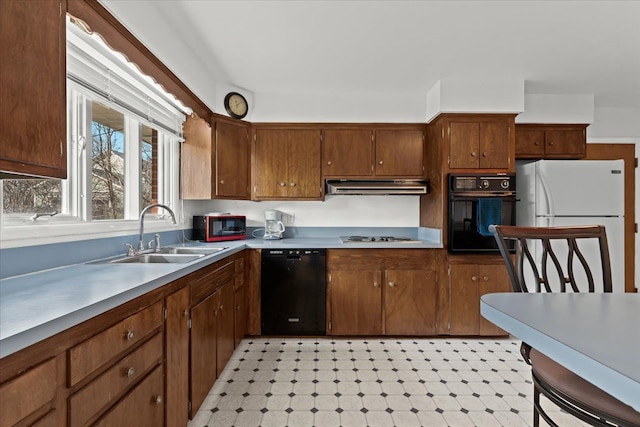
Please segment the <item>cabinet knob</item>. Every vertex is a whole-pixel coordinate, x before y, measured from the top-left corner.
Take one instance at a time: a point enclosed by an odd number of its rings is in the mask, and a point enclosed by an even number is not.
[[[136,373],[135,368],[131,367],[126,371],[126,376],[129,378],[133,377],[135,374]]]
[[[128,330],[125,336],[126,340],[130,341],[133,340],[133,339],[135,335],[133,330]]]
[[[390,282],[388,283],[389,287],[393,287],[392,288],[396,286],[395,282]]]
[[[184,310],[182,314],[184,318],[185,317],[188,317],[189,312],[188,310]]]
[[[552,142],[551,140],[549,143],[550,146],[553,146],[554,144],[553,140]]]
[[[377,163],[380,165],[383,165],[383,160],[381,160]]]
[[[224,184],[224,180],[220,180],[220,184]]]
[[[471,157],[476,157],[477,153],[474,151],[471,152]]]
[[[539,146],[541,144],[540,141],[535,141],[534,144],[535,146]]]
[[[377,288],[379,287],[379,283],[378,282],[374,282],[373,285],[376,289]]]
[[[291,187],[295,187],[296,185],[296,183],[295,182],[291,182],[290,185]]]
[[[333,163],[331,161],[327,161],[327,165],[331,165]]]
[[[487,152],[483,152],[482,155],[482,156],[486,158],[487,156],[488,158],[488,153]]]
[[[483,281],[487,282],[488,280],[489,282],[489,278],[487,276],[483,276]]]
[[[475,282],[476,281],[478,280],[478,277],[474,275],[475,276],[472,276],[471,280]]]
[[[280,182],[279,185],[281,187],[285,187],[286,185],[286,183],[284,182]]]
[[[156,398],[154,400],[155,404],[158,405],[162,404],[163,401],[162,396],[156,396]]]

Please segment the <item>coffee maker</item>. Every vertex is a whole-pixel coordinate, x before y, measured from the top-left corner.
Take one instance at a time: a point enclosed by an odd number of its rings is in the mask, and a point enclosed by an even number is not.
[[[265,213],[265,228],[264,239],[269,240],[282,239],[285,228],[282,218],[283,214],[277,210],[266,210]]]

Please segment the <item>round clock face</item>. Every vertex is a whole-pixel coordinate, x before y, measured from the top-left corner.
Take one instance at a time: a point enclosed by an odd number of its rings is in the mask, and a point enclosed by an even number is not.
[[[247,114],[248,110],[248,104],[245,98],[240,94],[236,92],[231,92],[226,95],[224,101],[224,105],[226,110],[231,117],[238,119],[244,118]]]

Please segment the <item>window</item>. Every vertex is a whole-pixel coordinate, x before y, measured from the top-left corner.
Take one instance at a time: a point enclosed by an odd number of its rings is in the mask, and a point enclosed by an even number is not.
[[[48,221],[94,222],[137,219],[141,210],[151,203],[163,203],[178,211],[179,145],[186,109],[173,100],[148,78],[139,74],[135,67],[123,60],[120,55],[107,48],[99,37],[86,34],[68,20],[67,77],[68,179],[21,179],[0,181],[3,221],[2,226],[39,224]]]

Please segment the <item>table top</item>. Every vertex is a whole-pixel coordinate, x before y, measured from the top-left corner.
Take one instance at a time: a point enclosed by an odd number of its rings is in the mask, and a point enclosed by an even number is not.
[[[640,411],[640,294],[602,293],[497,293],[482,295],[481,300],[481,314],[487,319],[610,394]]]

